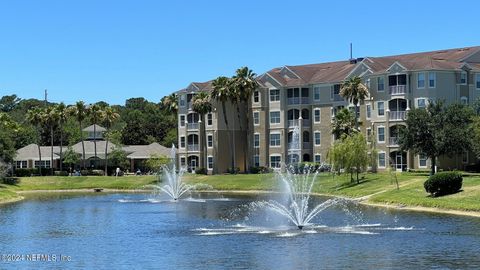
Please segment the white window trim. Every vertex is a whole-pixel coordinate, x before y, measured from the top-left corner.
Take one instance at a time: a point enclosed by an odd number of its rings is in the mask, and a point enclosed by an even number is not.
[[[211,113],[207,113],[206,121],[206,125],[210,127],[213,126],[213,113],[209,112]],[[212,124],[208,124],[208,115],[212,115]]]
[[[385,92],[385,87],[386,89],[385,84],[385,77],[381,76],[379,77],[377,77],[377,92],[383,92],[381,93]],[[383,90],[379,90],[379,82],[380,78],[383,78]]]
[[[469,97],[463,96],[460,98],[461,104],[468,105],[468,98]],[[464,102],[465,100],[465,104]]]
[[[280,125],[282,123],[281,112],[279,111],[270,111],[269,114],[269,124],[272,125]],[[273,123],[271,122],[272,116],[271,118],[271,113],[275,113],[273,112],[278,112],[280,117],[279,116],[280,120],[278,123]]]
[[[213,134],[209,133],[208,135],[207,133],[207,148],[213,148]],[[211,136],[212,138],[212,146],[208,146],[208,136]]]
[[[253,147],[256,148],[254,149],[260,148],[260,133],[254,133]],[[258,146],[255,146],[255,137],[257,134],[259,138],[258,142],[259,140],[259,142]]]
[[[314,137],[313,135],[313,142],[315,146],[321,146],[321,131],[317,130],[316,129],[313,133]],[[320,144],[317,144],[316,141],[316,135],[317,133],[320,134]]]
[[[371,130],[373,129],[371,127],[367,127],[369,128],[366,128],[365,133],[366,131],[365,135],[367,142],[370,143],[369,138],[369,133],[368,135],[369,131],[368,133],[369,130],[371,135],[372,134]]]
[[[377,107],[376,105],[377,109],[376,110],[377,112],[377,117],[385,117],[386,112],[385,101],[377,101],[376,103]],[[383,103],[383,115],[380,115],[379,112],[379,103]]]
[[[187,119],[186,114],[179,114],[179,126],[182,127],[186,127]],[[183,121],[184,125],[183,126],[180,124],[182,123],[181,120],[182,115],[184,118],[184,123]]]
[[[478,86],[478,82],[480,82],[480,73],[476,73],[475,78],[475,86],[476,90],[480,90],[480,88]]]
[[[319,108],[315,108],[312,110],[313,114],[313,119],[314,123],[321,123],[321,109]],[[319,111],[319,121],[316,121],[315,118],[315,112],[318,111]]]
[[[255,90],[253,94],[252,95],[252,102],[255,104],[259,104],[261,101],[261,94],[259,90]],[[255,96],[254,98],[255,92],[259,93],[258,94],[258,100],[259,101],[255,102]]]
[[[386,130],[385,126],[381,125],[379,126],[377,126],[377,138],[376,138],[378,143],[380,144],[384,144],[386,141]],[[383,134],[384,140],[382,141],[379,140],[379,134],[380,136],[379,129],[381,128],[385,129],[384,130]]]
[[[317,163],[316,158],[318,156],[320,156],[320,162],[319,163],[323,162],[322,161],[322,155],[319,153],[315,153],[313,157],[313,161],[316,163]]]
[[[463,85],[467,85],[468,79],[468,73],[465,71],[461,71],[460,76],[460,83],[458,84]],[[463,84],[462,81],[462,75],[465,75],[465,81]]]
[[[207,170],[211,171],[212,169],[213,171],[214,159],[213,161],[213,156],[209,155],[207,157]],[[211,158],[212,158],[212,166],[213,167],[209,168],[209,164],[208,159]]]
[[[279,132],[271,132],[269,135],[268,139],[269,139],[268,143],[269,147],[274,148],[280,148],[282,146],[282,142],[281,133]],[[271,142],[271,135],[277,135],[277,133],[280,137],[280,145],[273,145],[272,147]]]
[[[269,93],[268,99],[270,103],[279,103],[281,99],[281,96],[280,89],[275,88],[273,89],[269,89],[268,93]],[[279,99],[274,101],[271,100],[271,91],[273,91],[274,90],[278,90],[279,94]]]
[[[182,157],[185,161],[185,165],[187,162],[187,160],[185,156],[180,156],[179,159],[179,165],[182,166],[183,166],[181,161],[182,159]]]
[[[428,72],[428,88],[436,88],[436,78],[437,80],[436,72]],[[434,78],[433,82],[434,80],[434,85],[432,86],[430,86],[430,74],[433,74],[434,76]]]
[[[417,78],[416,83],[417,89],[425,89],[427,77],[425,73],[426,72],[419,72],[418,74],[417,72],[416,80]],[[424,80],[424,85],[423,87],[419,87],[419,75],[422,74],[423,74],[424,79],[423,82]]]
[[[271,163],[272,163],[271,160],[272,157],[278,157],[276,156],[280,157],[280,167],[273,167],[276,168],[280,168],[281,166],[282,159],[282,155],[280,154],[272,154],[270,155],[269,156],[269,163],[268,163],[270,168],[272,168]]]
[[[320,89],[322,88],[318,87],[313,87],[313,100],[315,101],[319,101],[321,100],[320,96],[321,92]],[[319,97],[317,100],[315,97],[315,90],[318,89],[319,91]]]
[[[419,98],[415,98],[414,101],[415,104],[414,105],[415,108],[421,108],[418,105],[418,100],[424,99],[425,101],[425,109],[428,106],[429,102],[428,98],[424,97],[417,97]]]
[[[387,166],[387,156],[385,151],[379,151],[377,155],[377,164],[378,168],[386,168]],[[384,154],[385,158],[384,157],[385,163],[385,165],[383,166],[380,165],[380,157],[379,159],[380,154]]]
[[[418,167],[423,169],[428,167],[428,157],[426,157],[425,162],[425,166],[422,166],[420,162],[420,153],[418,156]]]
[[[180,136],[179,139],[179,148],[184,149],[186,148],[187,142],[186,136],[182,136]],[[181,139],[182,137],[184,138],[184,142],[185,142],[183,147],[182,148]]]
[[[253,125],[255,126],[259,126],[260,124],[260,112],[258,111],[253,111],[252,115],[253,121]],[[259,123],[255,124],[255,118],[254,116],[256,112],[258,115],[258,122]]]
[[[366,119],[369,120],[373,117],[371,117],[372,115],[372,107],[371,103],[366,103],[365,105],[366,113],[365,111],[366,117]],[[368,106],[370,106],[370,118],[368,115]]]
[[[185,107],[187,103],[187,100],[186,95],[180,95],[179,98],[179,106],[181,107]],[[182,100],[184,101],[183,106],[182,104]],[[183,96],[183,100],[182,98]]]

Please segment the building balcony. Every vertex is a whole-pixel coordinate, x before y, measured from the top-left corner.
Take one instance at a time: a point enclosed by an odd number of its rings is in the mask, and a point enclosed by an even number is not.
[[[290,151],[301,150],[300,145],[300,143],[299,142],[295,143],[290,142],[289,144],[288,142],[288,150]]]
[[[310,102],[310,98],[308,97],[292,97],[287,99],[287,103],[288,105],[305,104],[309,104]]]
[[[311,123],[310,119],[303,119],[302,122],[303,127],[310,127],[311,125]]]
[[[389,120],[398,120],[402,121],[406,120],[406,111],[390,111],[389,116]]]
[[[194,152],[198,152],[199,150],[199,144],[188,144],[187,147],[187,151]]]
[[[301,122],[297,119],[293,120],[288,120],[288,126],[289,128],[294,127],[295,127],[299,126],[299,122]]]
[[[333,100],[336,101],[345,101],[345,98],[338,94],[334,94],[333,96]]]
[[[399,145],[400,138],[398,137],[390,137],[389,140],[389,145],[393,147],[398,147]]]
[[[392,95],[401,95],[406,94],[406,85],[390,85],[389,88],[389,93]]]
[[[198,130],[199,128],[199,123],[187,123],[187,130]]]
[[[303,142],[302,147],[303,145],[303,149],[311,149],[312,147],[312,143],[310,142]]]

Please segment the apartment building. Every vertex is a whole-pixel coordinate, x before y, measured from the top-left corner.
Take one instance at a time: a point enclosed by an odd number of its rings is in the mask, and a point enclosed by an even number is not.
[[[405,120],[410,109],[424,107],[433,100],[443,100],[447,103],[457,103],[470,104],[480,97],[480,46],[391,56],[358,58],[345,61],[274,68],[257,77],[260,86],[253,94],[248,108],[241,108],[249,113],[252,120],[248,129],[244,125],[233,133],[249,137],[249,141],[246,153],[247,161],[241,165],[256,166],[277,167],[281,164],[296,161],[324,162],[328,151],[334,141],[331,131],[332,119],[340,108],[353,108],[340,94],[340,84],[351,76],[360,76],[369,89],[370,97],[360,104],[358,114],[362,123],[361,130],[368,136],[375,136],[378,153],[377,165],[380,170],[391,166],[398,170],[430,168],[430,161],[426,156],[400,151],[398,140],[401,129],[405,127]],[[220,162],[231,149],[231,144],[220,142],[215,144],[219,133],[223,135],[225,126],[218,119],[223,118],[218,111],[222,106],[214,106],[218,109],[209,116],[213,120],[210,130],[207,125],[206,134],[212,134],[215,146],[209,153],[212,163],[212,171],[223,172],[225,166]],[[209,91],[210,83],[192,84],[188,88],[179,92],[179,103],[184,102],[184,109],[179,112],[179,134],[188,134],[188,130],[181,125],[182,121],[191,123],[186,113],[189,109],[188,100],[196,91]],[[475,162],[473,155],[466,153],[452,158],[442,157],[439,161],[439,167],[462,169],[470,163]],[[300,144],[292,147],[294,129],[299,130]],[[236,143],[236,151],[246,146],[243,139]],[[245,155],[237,153],[239,163],[244,162]],[[235,121],[234,110],[227,110],[230,118]],[[191,164],[188,160],[188,156],[184,152],[185,164]],[[196,121],[195,116],[190,116],[192,123]],[[184,140],[180,135],[179,144]],[[289,152],[293,147],[297,150]]]

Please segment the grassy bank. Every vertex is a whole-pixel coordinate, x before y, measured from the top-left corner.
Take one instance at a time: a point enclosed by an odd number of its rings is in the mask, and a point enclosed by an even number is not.
[[[335,176],[325,173],[318,176],[316,183],[313,189],[314,192],[330,195],[344,196],[354,198],[363,198],[368,202],[383,204],[394,204],[402,206],[417,206],[466,211],[480,211],[480,176],[476,175],[469,175],[464,178],[463,190],[459,193],[437,198],[430,198],[423,188],[423,182],[428,178],[428,174],[420,173],[397,173],[397,177],[400,188],[397,190],[395,181],[389,173],[364,174],[359,184],[351,183],[348,175]],[[219,190],[277,190],[276,180],[273,174],[266,174],[264,175],[216,175],[212,176],[194,175],[188,175],[186,178],[189,183],[203,183],[208,184]]]

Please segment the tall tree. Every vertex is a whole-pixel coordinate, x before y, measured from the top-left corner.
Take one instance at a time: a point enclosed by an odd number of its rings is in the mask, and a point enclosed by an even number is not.
[[[82,125],[88,116],[88,110],[84,102],[83,101],[79,101],[74,105],[70,107],[69,108],[69,114],[74,117],[79,124],[80,134],[81,134],[82,150],[82,164],[84,170],[86,168],[85,161],[85,149],[84,140],[83,127]]]
[[[42,118],[42,110],[39,108],[35,108],[27,111],[26,118],[27,121],[34,126],[39,134],[38,133],[37,139],[37,143],[39,158],[39,165],[38,167],[39,171],[39,175],[42,175],[41,165],[42,161],[41,148],[40,143],[41,145],[40,139],[41,141],[40,131],[42,124],[43,119]]]
[[[50,163],[51,175],[55,174],[54,173],[54,164],[53,166],[54,158],[54,129],[58,122],[58,115],[56,112],[55,108],[52,106],[48,106],[42,111],[41,116],[43,120],[42,122],[47,126],[50,131],[50,136],[51,156]]]
[[[21,99],[16,96],[18,95],[8,95],[1,98],[0,99],[0,111],[5,112],[9,112],[13,110],[18,104],[21,100]]]
[[[248,105],[250,104],[250,100],[253,93],[258,86],[258,83],[255,78],[256,74],[251,70],[247,67],[243,67],[236,70],[236,75],[232,79],[237,99],[247,107],[246,120],[246,130],[247,134],[251,134],[248,131],[250,127],[249,121],[250,117]],[[250,140],[249,135],[245,136],[246,147],[244,147],[244,159],[245,172],[247,169],[247,159]],[[237,105],[237,112],[240,122],[240,114]]]
[[[446,107],[443,102],[439,101],[434,103],[430,103],[426,109],[417,108],[410,111],[406,120],[407,127],[402,132],[400,138],[401,149],[405,151],[410,150],[417,154],[426,154],[431,160],[431,175],[435,173],[436,160],[439,156],[446,155],[451,156],[455,154],[460,154],[470,149],[471,143],[471,125],[474,112],[470,107],[458,104],[452,104]]]
[[[176,94],[174,93],[171,94],[162,98],[161,103],[164,108],[168,111],[174,113],[176,113],[178,109],[178,98]]]
[[[21,129],[19,124],[12,120],[10,116],[5,113],[0,112],[0,162],[4,161],[4,162],[8,163],[12,162],[14,157],[16,153],[15,149],[14,138],[19,130]]]
[[[354,76],[346,80],[341,86],[340,95],[348,100],[354,105],[355,109],[355,127],[358,131],[359,126],[358,119],[358,107],[359,103],[364,101],[369,95],[368,87],[362,83],[362,79],[358,76]]]
[[[97,124],[103,120],[102,117],[103,119],[104,114],[100,105],[94,104],[88,108],[88,115],[90,119],[93,124],[94,135],[93,139],[94,145],[94,156],[95,154],[94,161],[94,167],[96,170],[97,166],[97,159],[98,161],[97,152],[96,135],[96,130]]]
[[[68,113],[67,108],[63,102],[61,103],[56,105],[54,109],[57,117],[60,131],[60,171],[64,170],[63,169],[63,150],[64,130],[64,126],[67,121],[68,115]]]
[[[231,163],[232,169],[235,169],[235,143],[232,145],[231,132],[229,126],[226,109],[226,102],[231,101],[232,92],[231,81],[228,77],[221,76],[212,81],[213,90],[211,93],[212,98],[220,102],[221,102],[224,121],[226,126],[227,132],[230,142],[230,143],[233,147],[233,151],[231,154]]]
[[[202,158],[203,159],[202,163],[205,169],[206,168],[207,168],[206,164],[207,160],[207,137],[205,131],[205,116],[206,114],[211,112],[213,108],[210,95],[206,92],[198,92],[193,98],[192,103],[192,107],[193,111],[194,111],[200,115],[202,123],[201,132],[199,133],[203,134],[204,139],[203,146],[203,152],[204,154]]]
[[[355,128],[356,123],[355,118],[356,118],[353,112],[345,108],[343,108],[336,114],[332,123],[332,134],[334,135],[336,139],[340,139],[344,135],[349,135],[353,133],[358,132],[358,129]]]
[[[106,134],[110,135],[110,129],[113,123],[119,118],[119,114],[111,107],[105,107],[103,111],[103,121],[107,130]],[[107,136],[105,144],[105,175],[108,175],[108,150],[109,136]]]

